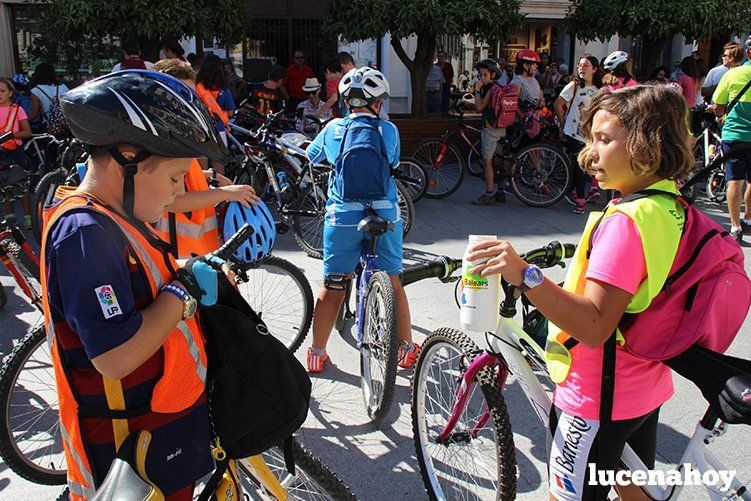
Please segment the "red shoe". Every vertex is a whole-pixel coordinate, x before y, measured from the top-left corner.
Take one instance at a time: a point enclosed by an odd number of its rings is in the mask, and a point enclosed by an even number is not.
[[[326,363],[329,359],[327,352],[321,355],[312,352],[312,348],[308,348],[307,355],[307,368],[309,373],[319,373],[323,371]]]
[[[400,347],[398,351],[398,359],[399,361],[398,366],[402,368],[408,368],[413,366],[417,359],[419,355],[420,349],[420,344],[413,342],[411,351],[410,349]]]

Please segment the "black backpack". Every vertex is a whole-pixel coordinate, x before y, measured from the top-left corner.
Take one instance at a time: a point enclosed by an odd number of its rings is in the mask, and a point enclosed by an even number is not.
[[[311,392],[311,383],[305,369],[283,344],[270,334],[265,324],[228,280],[220,276],[218,300],[215,306],[203,308],[199,311],[200,322],[205,336],[208,362],[207,391],[212,432],[230,459],[238,459],[259,454],[279,444],[285,443],[285,457],[288,469],[294,471],[291,455],[291,436],[304,422],[307,416]],[[218,481],[226,465],[226,460],[224,465],[219,464],[214,475]]]

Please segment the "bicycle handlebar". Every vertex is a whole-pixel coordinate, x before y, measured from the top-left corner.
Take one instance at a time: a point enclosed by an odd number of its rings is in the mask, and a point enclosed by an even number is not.
[[[429,278],[438,278],[445,282],[454,272],[461,267],[462,260],[451,258],[447,256],[440,256],[427,263],[415,265],[405,268],[399,275],[400,280],[404,286]]]
[[[249,239],[254,233],[254,229],[249,224],[245,224],[218,249],[211,254],[213,256],[225,261],[229,259],[239,247]]]

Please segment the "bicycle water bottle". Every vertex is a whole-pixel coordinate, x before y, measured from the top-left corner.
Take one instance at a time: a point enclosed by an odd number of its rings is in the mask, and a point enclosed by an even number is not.
[[[284,171],[281,171],[276,173],[278,183],[281,191],[284,191],[290,187],[290,184],[287,175]]]
[[[469,251],[470,247],[477,243],[489,240],[496,240],[497,236],[485,235],[469,235],[467,248],[463,257],[461,291],[459,300],[460,306],[460,322],[463,329],[468,331],[483,332],[495,332],[500,318],[499,308],[500,302],[500,275],[493,275],[489,277],[483,277],[469,273],[472,268],[487,261],[487,258],[473,261],[468,260]]]

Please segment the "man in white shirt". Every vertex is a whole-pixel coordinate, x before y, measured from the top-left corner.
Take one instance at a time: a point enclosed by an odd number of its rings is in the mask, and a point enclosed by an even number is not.
[[[123,41],[123,61],[117,64],[113,67],[112,72],[128,69],[143,69],[150,70],[153,68],[154,64],[148,61],[141,60],[141,49],[139,43],[134,40]]]
[[[713,68],[708,72],[701,90],[701,94],[706,100],[710,101],[715,90],[722,77],[728,70],[741,64],[743,56],[743,50],[739,44],[732,42],[724,45],[721,64]]]

